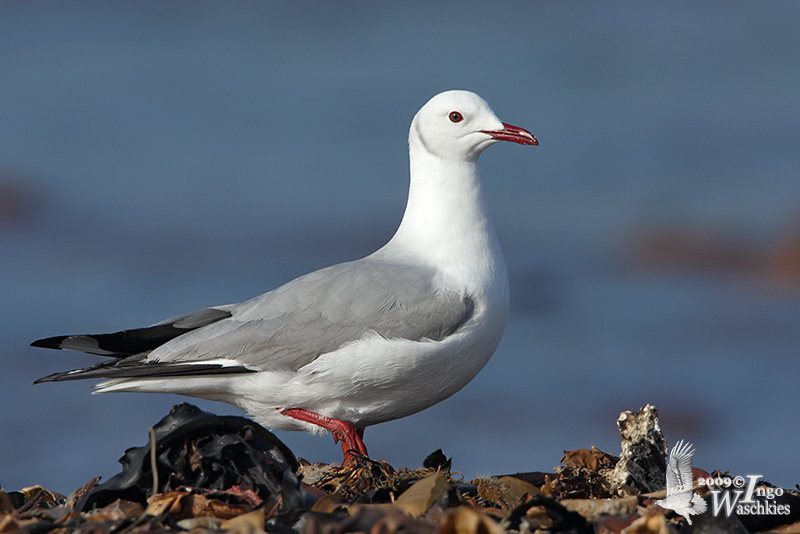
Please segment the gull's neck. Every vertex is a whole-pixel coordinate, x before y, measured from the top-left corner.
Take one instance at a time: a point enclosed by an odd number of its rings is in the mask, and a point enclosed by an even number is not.
[[[395,235],[380,252],[387,254],[399,254],[438,268],[445,278],[475,291],[489,290],[490,286],[507,284],[505,265],[492,223],[488,217],[480,185],[476,160],[466,161],[447,160],[430,153],[418,139],[411,138],[410,143],[410,183],[408,203],[401,223]]]

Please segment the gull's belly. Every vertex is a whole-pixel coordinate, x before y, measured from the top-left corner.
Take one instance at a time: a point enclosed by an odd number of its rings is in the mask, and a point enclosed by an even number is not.
[[[324,355],[300,370],[286,386],[281,397],[285,403],[283,407],[301,407],[319,414],[350,422],[356,426],[361,427],[407,416],[429,407],[451,396],[472,380],[490,359],[502,336],[505,321],[485,321],[466,326],[460,331],[441,341],[414,341],[399,339],[388,339],[372,334],[335,352]]]

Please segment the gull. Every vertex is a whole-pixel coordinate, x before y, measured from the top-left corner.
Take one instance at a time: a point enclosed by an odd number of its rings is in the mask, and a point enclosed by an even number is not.
[[[35,347],[75,350],[112,358],[94,366],[48,375],[34,383],[84,379],[104,379],[95,386],[95,393],[120,392],[172,393],[225,402],[243,409],[257,422],[272,429],[330,432],[336,442],[341,441],[346,463],[368,453],[362,439],[365,427],[415,414],[453,395],[474,378],[492,356],[505,329],[509,307],[509,288],[504,258],[485,205],[476,161],[485,148],[499,141],[538,146],[536,138],[527,130],[501,122],[484,99],[471,92],[455,90],[434,95],[413,117],[409,134],[410,184],[407,205],[397,232],[382,248],[364,258],[318,270],[245,302],[206,308],[162,321],[152,326],[104,334],[56,336],[32,342]]]
[[[665,499],[657,500],[656,504],[663,508],[672,510],[686,518],[688,525],[693,524],[689,515],[699,515],[706,511],[707,505],[704,499],[693,492],[693,484],[692,462],[694,451],[690,442],[684,443],[682,439],[673,448],[669,456],[666,475],[666,488],[667,494]]]

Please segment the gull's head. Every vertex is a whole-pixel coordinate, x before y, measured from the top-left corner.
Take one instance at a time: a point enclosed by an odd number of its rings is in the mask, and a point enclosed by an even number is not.
[[[504,123],[496,116],[487,102],[474,93],[460,90],[451,90],[436,95],[425,104],[414,117],[409,134],[409,144],[413,147],[418,146],[433,155],[446,159],[464,161],[473,161],[489,146],[499,141],[509,141],[526,145],[538,145],[536,138],[527,130]]]

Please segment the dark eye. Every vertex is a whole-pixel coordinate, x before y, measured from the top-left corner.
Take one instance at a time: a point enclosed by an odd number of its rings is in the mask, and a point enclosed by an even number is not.
[[[461,113],[457,111],[453,111],[449,113],[449,118],[451,122],[456,123],[460,122],[464,119]]]

